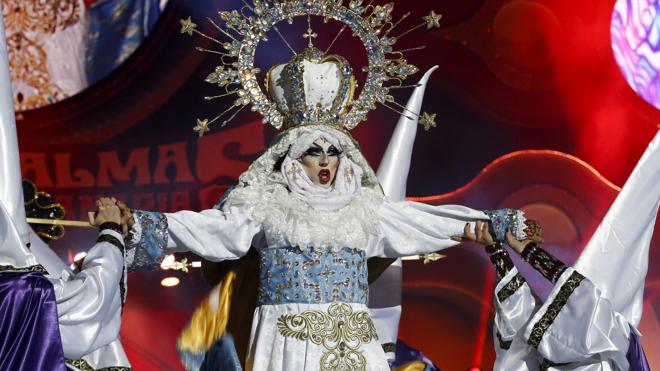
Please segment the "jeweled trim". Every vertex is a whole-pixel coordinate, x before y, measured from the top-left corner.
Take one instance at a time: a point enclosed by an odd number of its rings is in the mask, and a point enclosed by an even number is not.
[[[139,241],[133,241],[133,237],[127,240],[127,257],[128,255],[127,264],[129,271],[142,270],[151,270],[159,268],[161,262],[167,254],[166,249],[169,237],[167,217],[162,213],[142,211],[143,210],[132,210],[134,217],[136,223],[140,225],[141,232]]]
[[[498,291],[497,296],[499,302],[503,302],[515,293],[525,282],[525,280],[519,272],[513,278]]]
[[[555,283],[561,275],[567,268],[564,263],[550,254],[535,243],[532,242],[527,244],[522,253],[521,256],[523,260],[529,263],[547,279],[553,283]]]
[[[133,367],[117,366],[107,367],[95,369],[89,363],[83,359],[69,359],[65,359],[65,363],[70,366],[74,367],[82,371],[133,371]]]
[[[562,309],[568,301],[570,296],[579,285],[585,277],[576,271],[574,271],[564,284],[561,287],[558,293],[552,301],[543,315],[534,325],[527,343],[536,348],[540,343],[546,331],[552,324]]]
[[[507,275],[506,274],[514,268],[514,265],[505,247],[498,241],[492,245],[484,247],[495,270],[496,278],[498,282]]]
[[[26,267],[15,267],[11,265],[0,265],[0,272],[36,272],[41,273],[48,274],[47,270],[40,264],[36,264],[38,265],[34,265]]]
[[[259,250],[260,272],[260,279],[257,305],[269,305],[291,303],[319,304],[337,302],[367,304],[368,298],[368,273],[365,252],[359,249],[346,248],[339,250],[290,247],[279,247]]]
[[[377,333],[368,311],[363,310],[354,312],[352,307],[345,303],[332,303],[326,311],[316,310],[309,310],[296,314],[285,314],[280,316],[276,322],[281,336],[290,337],[300,340],[308,340],[317,345],[321,345],[326,350],[321,356],[320,371],[332,371],[367,370],[367,359],[360,350],[362,345],[378,339]]]
[[[505,235],[507,230],[509,230],[513,233],[515,237],[521,240],[525,238],[526,236],[524,232],[525,227],[524,223],[526,219],[519,210],[506,208],[505,209],[489,210],[485,210],[484,213],[490,218],[490,229],[495,239],[501,242],[505,242]]]
[[[225,21],[226,29],[220,29],[221,33],[236,32],[242,36],[223,44],[227,57],[237,59],[217,67],[215,72],[208,76],[206,81],[226,88],[230,84],[240,84],[241,88],[235,90],[239,98],[233,103],[237,107],[245,106],[251,103],[253,110],[262,114],[264,123],[269,123],[279,130],[287,125],[286,117],[262,89],[258,77],[259,70],[255,66],[255,53],[260,42],[267,39],[265,34],[279,23],[286,20],[291,23],[295,17],[315,15],[323,17],[326,21],[333,19],[340,22],[351,30],[353,35],[359,39],[365,48],[369,65],[363,69],[367,74],[359,97],[351,103],[347,112],[311,108],[301,112],[297,123],[308,124],[335,122],[349,130],[366,119],[367,113],[375,108],[375,103],[388,104],[395,99],[389,94],[391,86],[385,86],[385,82],[392,79],[402,81],[419,70],[393,51],[393,45],[398,41],[396,37],[378,36],[381,31],[392,24],[393,2],[375,8],[362,4],[362,1],[351,1],[349,7],[336,0],[319,0],[315,1],[299,0],[268,2],[254,0],[251,8],[256,16],[245,16],[242,11],[220,11],[220,18]],[[189,18],[181,21],[181,32],[192,36],[198,26]],[[198,120],[195,130],[201,134],[208,131],[209,119]],[[428,28],[439,27],[439,15],[426,21]],[[343,83],[338,90],[343,93],[351,89]]]

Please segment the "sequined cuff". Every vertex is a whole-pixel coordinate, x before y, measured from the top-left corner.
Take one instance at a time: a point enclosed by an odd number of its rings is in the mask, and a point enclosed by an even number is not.
[[[498,282],[504,277],[505,277],[508,272],[513,269],[514,265],[506,249],[500,242],[496,242],[495,244],[485,247],[485,249],[495,270],[496,278]]]
[[[494,235],[495,239],[501,242],[505,242],[505,235],[507,230],[510,230],[518,240],[524,240],[526,237],[525,230],[526,226],[525,223],[526,219],[522,211],[514,209],[510,209],[489,210],[483,211],[490,218],[490,224],[489,226],[491,231]]]
[[[164,258],[167,254],[166,249],[169,236],[167,218],[163,213],[132,210],[135,222],[131,232],[131,236],[127,239],[126,248],[126,263],[129,271],[157,269]]]
[[[557,280],[567,268],[563,262],[557,259],[533,242],[529,242],[525,247],[521,255],[523,260],[529,263],[547,279],[555,284]]]

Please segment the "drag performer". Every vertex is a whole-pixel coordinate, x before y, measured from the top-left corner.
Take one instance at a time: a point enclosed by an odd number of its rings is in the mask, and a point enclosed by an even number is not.
[[[244,257],[253,246],[258,256],[258,292],[245,364],[247,370],[390,370],[367,307],[368,289],[367,259],[373,257],[400,257],[437,251],[457,244],[453,236],[462,235],[465,224],[487,219],[501,229],[511,228],[520,239],[525,237],[522,212],[512,210],[501,210],[490,214],[455,205],[433,206],[414,202],[390,201],[384,196],[377,178],[349,133],[377,102],[390,104],[393,100],[383,82],[402,79],[416,70],[403,59],[387,60],[386,56],[396,38],[377,38],[380,33],[393,25],[390,21],[391,5],[362,7],[359,0],[346,7],[335,1],[266,2],[256,1],[239,12],[219,12],[229,30],[223,31],[225,35],[242,35],[243,40],[225,44],[228,53],[237,56],[236,70],[220,67],[206,80],[224,86],[239,84],[235,107],[251,104],[275,127],[284,130],[256,161],[239,178],[238,184],[227,194],[219,208],[196,212],[160,213],[134,210],[130,241],[127,247],[128,264],[135,268],[153,266],[167,254],[176,251],[190,251],[211,261],[235,260]],[[370,65],[367,80],[359,98],[353,99],[355,84],[350,65],[340,56],[328,55],[313,46],[310,15],[336,19],[352,29],[367,47]],[[272,67],[266,75],[267,96],[261,91],[253,64],[254,50],[269,28],[279,21],[299,16],[307,17],[309,46],[286,63]],[[196,25],[190,19],[182,21],[182,32],[196,33]],[[198,120],[195,130],[202,135],[214,120]],[[438,19],[433,11],[425,22],[432,27]],[[430,126],[430,115],[424,114],[422,121]],[[250,17],[242,15],[249,10],[254,14]]]
[[[494,369],[506,371],[539,370],[649,370],[636,327],[641,319],[644,280],[647,271],[649,247],[660,201],[660,132],[650,144],[594,235],[576,263],[575,268],[569,267],[540,247],[540,239],[519,241],[509,233],[505,238],[515,252],[553,284],[554,288],[545,302],[540,301],[517,270],[503,245],[492,238],[485,223],[477,222],[475,232],[465,231],[468,238],[484,244],[496,272],[494,337],[497,357]],[[539,230],[540,226],[528,220],[528,231]]]
[[[242,314],[255,312],[258,279],[253,279],[253,272],[258,269],[256,254],[238,260],[219,263],[203,262],[202,271],[207,282],[214,286],[209,295],[198,306],[193,314],[189,324],[182,332],[177,341],[177,348],[182,362],[188,370],[231,369],[233,364],[240,364],[247,352],[252,318]],[[391,258],[373,258],[368,261],[369,309],[380,342],[390,364],[408,368],[414,364],[419,368],[426,360],[411,355],[418,354],[403,346],[402,351],[406,356],[395,360],[395,352],[401,308],[400,301],[402,260]],[[404,200],[407,180],[418,122],[416,118],[403,115],[399,120],[377,172],[377,177],[385,195],[391,200]],[[428,79],[437,67],[433,67],[420,79],[406,106],[406,112],[419,114]],[[429,254],[418,258],[430,259]],[[221,208],[222,202],[214,207]],[[215,367],[220,361],[221,367]],[[235,351],[227,351],[235,347]]]
[[[368,292],[366,259],[372,257],[393,257],[427,253],[456,245],[450,237],[462,234],[465,222],[488,218],[484,213],[459,206],[434,207],[413,202],[390,202],[384,199],[373,174],[352,141],[345,133],[324,124],[291,129],[262,155],[240,178],[241,182],[227,197],[221,210],[213,209],[200,212],[184,211],[168,214],[134,211],[134,259],[140,259],[159,248],[161,256],[176,251],[191,251],[211,261],[239,259],[254,245],[258,251],[260,281],[257,310],[254,315],[250,348],[248,352],[248,369],[288,370],[297,367],[304,369],[389,369],[366,308]]]
[[[117,371],[130,370],[130,366],[120,343],[121,311],[125,294],[124,249],[119,210],[112,199],[101,199],[97,205],[99,210],[92,223],[101,229],[97,242],[89,251],[79,270],[69,269],[27,225],[15,124],[3,26],[0,18],[0,319],[0,370],[60,371],[65,369],[86,370],[109,368]]]

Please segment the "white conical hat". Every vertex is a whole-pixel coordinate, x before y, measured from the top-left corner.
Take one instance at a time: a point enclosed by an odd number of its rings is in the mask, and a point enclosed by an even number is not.
[[[30,252],[28,247],[29,237],[29,227],[26,220],[22,188],[15,119],[12,98],[11,84],[7,50],[6,46],[3,20],[0,16],[0,210],[0,265],[21,268],[36,264],[36,260]]]
[[[437,66],[434,66],[426,72],[411,95],[404,111],[413,115],[402,114],[394,131],[377,172],[377,176],[385,195],[392,201],[401,201],[405,199],[407,182],[422,102],[428,79]],[[369,296],[369,308],[381,343],[396,343],[398,336],[398,330],[401,313],[402,267],[401,259],[396,259],[381,275],[377,280],[370,285]]]
[[[385,195],[394,201],[403,201],[406,195],[406,188],[408,175],[410,167],[414,142],[416,135],[420,112],[424,94],[429,77],[439,66],[434,66],[427,71],[420,80],[417,86],[410,97],[403,115],[402,114],[393,133],[383,158],[377,171],[377,176]],[[412,113],[412,115],[404,114],[408,112]]]
[[[643,306],[643,290],[648,267],[649,249],[660,201],[660,130],[655,136],[642,156],[594,234],[584,249],[575,265],[576,269],[590,279],[595,285],[601,289],[604,297],[611,301],[616,311],[624,315],[631,325],[637,326],[641,317]]]

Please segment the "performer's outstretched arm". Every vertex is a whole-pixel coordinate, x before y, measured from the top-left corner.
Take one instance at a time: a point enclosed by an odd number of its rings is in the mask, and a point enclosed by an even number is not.
[[[533,241],[519,241],[507,232],[506,239],[513,249],[555,286],[546,303],[541,303],[534,295],[525,281],[514,266],[506,250],[490,236],[486,226],[478,233],[464,233],[468,239],[484,244],[495,268],[497,280],[494,303],[496,314],[494,326],[496,355],[494,370],[535,369],[544,365],[559,369],[571,370],[590,365],[597,367],[601,364],[614,364],[619,370],[627,370],[629,366],[627,355],[631,342],[633,330],[623,316],[615,311],[609,301],[601,296],[600,291],[586,278],[554,257]]]
[[[528,345],[536,350],[550,364],[594,364],[605,363],[614,364],[619,370],[626,370],[630,367],[627,355],[631,342],[633,328],[624,317],[614,309],[610,301],[603,297],[600,290],[586,277],[554,257],[535,243],[523,244],[509,237],[509,244],[529,263],[555,286],[545,302],[534,314],[523,330],[522,334]]]
[[[534,294],[524,278],[516,268],[505,246],[499,241],[494,240],[489,231],[488,223],[477,222],[473,231],[469,227],[465,228],[464,235],[467,240],[476,242],[485,246],[485,251],[494,267],[496,283],[494,291],[493,305],[495,310],[495,315],[493,327],[493,338],[496,355],[495,363],[492,368],[497,371],[504,370],[508,367],[512,370],[533,369],[538,363],[536,355],[529,352],[524,345],[521,350],[519,344],[513,344],[520,331],[525,327],[531,317],[541,304]],[[529,226],[536,223],[527,219],[525,232],[529,237],[540,239]],[[516,360],[515,365],[510,364],[512,360]]]
[[[486,246],[486,251],[495,269],[496,279],[495,293],[493,301],[495,310],[494,329],[494,341],[498,358],[509,349],[518,331],[525,326],[529,319],[541,303],[535,297],[526,281],[514,265],[505,247],[500,242],[495,242],[491,245]]]
[[[174,252],[190,251],[211,261],[216,261],[236,259],[247,253],[255,236],[261,231],[261,225],[251,219],[250,214],[237,208],[231,208],[225,211],[214,209],[205,210],[200,212],[186,211],[181,211],[173,213],[164,213],[132,210],[131,227],[130,235],[127,241],[127,265],[130,270],[157,268],[166,254]],[[123,204],[122,208],[128,210]]]
[[[96,243],[88,252],[78,272],[65,269],[60,278],[50,279],[54,287],[56,297],[60,331],[65,357],[75,359],[80,358],[118,339],[121,322],[121,313],[125,297],[124,242],[120,225],[119,209],[115,206],[100,206],[95,223],[101,229]]]
[[[478,221],[499,220],[498,225],[503,229],[500,235],[503,238],[505,228],[509,225],[520,234],[524,234],[524,228],[522,212],[514,210],[506,209],[489,214],[485,212],[458,205],[448,205],[434,206],[422,203],[406,201],[396,202],[385,201],[379,207],[377,211],[380,221],[378,237],[372,239],[367,253],[370,257],[374,256],[387,257],[397,257],[428,253],[441,250],[458,244],[467,224],[473,226]]]

